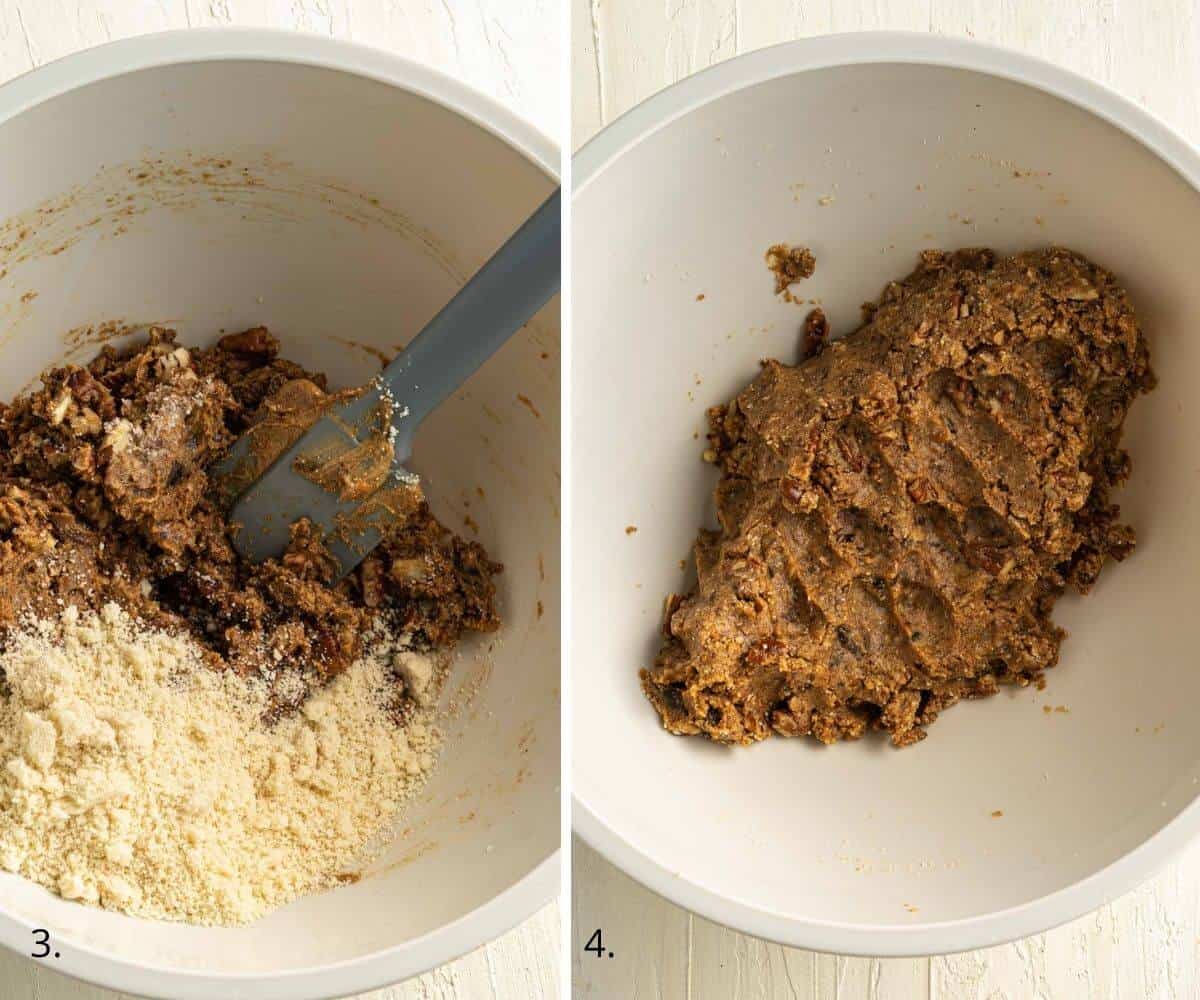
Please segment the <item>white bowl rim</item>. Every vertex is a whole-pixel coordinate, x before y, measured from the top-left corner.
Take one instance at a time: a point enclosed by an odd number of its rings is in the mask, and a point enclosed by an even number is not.
[[[158,32],[93,47],[36,68],[0,86],[0,125],[36,105],[79,88],[141,70],[188,63],[235,60],[291,63],[333,70],[369,78],[416,94],[454,112],[505,142],[556,182],[560,175],[560,150],[549,137],[499,103],[462,82],[398,55],[357,43],[282,30],[217,27]],[[256,1000],[322,1000],[370,991],[399,982],[444,964],[502,935],[554,899],[560,891],[560,850],[555,850],[513,885],[469,913],[412,941],[344,962],[271,974],[209,974],[134,963],[72,944],[52,966],[57,971],[109,989],[168,1000],[209,1000],[213,997],[254,996]],[[0,944],[28,956],[32,925],[6,914],[0,900]]]
[[[575,154],[572,164],[573,198],[625,151],[687,113],[737,91],[778,78],[814,70],[862,64],[915,64],[971,71],[1016,82],[1064,100],[1108,122],[1148,148],[1200,193],[1200,152],[1151,113],[1106,86],[1032,56],[989,44],[916,32],[885,31],[835,34],[782,43],[722,62],[657,93],[608,125]],[[792,918],[712,891],[657,862],[612,829],[573,787],[573,829],[584,841],[633,878],[677,905],[750,935],[817,951],[874,957],[897,957],[951,953],[987,947],[1043,932],[1089,912],[1145,882],[1192,841],[1200,830],[1200,797],[1194,800],[1154,835],[1115,862],[1069,886],[1038,899],[994,913],[960,920],[908,925],[864,924]]]

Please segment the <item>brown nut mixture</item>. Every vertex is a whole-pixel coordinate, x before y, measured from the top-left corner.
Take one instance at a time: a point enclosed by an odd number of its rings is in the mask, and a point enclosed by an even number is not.
[[[694,550],[699,584],[688,596],[669,600],[662,649],[641,684],[668,731],[747,745],[771,736],[812,736],[826,744],[884,729],[898,747],[917,742],[940,712],[961,699],[994,695],[1002,683],[1029,685],[1057,662],[1064,632],[1050,620],[1055,602],[1068,586],[1086,594],[1108,559],[1122,560],[1135,542],[1109,495],[1130,473],[1130,458],[1119,446],[1124,418],[1134,398],[1154,387],[1147,347],[1128,296],[1109,273],[1068,249],[1049,249],[1000,258],[985,249],[925,253],[915,273],[887,286],[862,328],[826,346],[820,317],[809,331],[810,357],[793,367],[772,360],[734,400],[710,410],[710,445],[722,474],[715,493],[720,529],[701,531]]]
[[[415,485],[403,519],[348,578],[335,583],[335,563],[308,522],[294,524],[290,548],[279,558],[255,565],[239,556],[231,544],[232,528],[209,469],[243,433],[256,432],[260,448],[284,449],[337,397],[327,391],[326,378],[279,356],[279,341],[259,327],[223,337],[212,349],[193,350],[177,345],[175,332],[155,327],[144,344],[122,352],[107,346],[88,366],[60,366],[43,375],[41,388],[0,407],[0,636],[23,616],[55,617],[68,605],[94,610],[113,600],[149,625],[191,633],[208,651],[214,667],[272,678],[284,668],[308,680],[301,691],[291,684],[276,705],[285,711],[357,660],[372,625],[411,635],[417,649],[450,648],[465,631],[493,631],[499,626],[493,578],[501,569],[479,545],[457,536],[438,523]],[[402,682],[397,678],[397,708],[403,709]]]

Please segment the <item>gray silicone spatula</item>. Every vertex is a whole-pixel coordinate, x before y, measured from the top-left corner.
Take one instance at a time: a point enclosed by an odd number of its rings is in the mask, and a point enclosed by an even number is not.
[[[333,457],[391,442],[391,472],[396,481],[408,478],[403,467],[411,454],[413,434],[422,421],[548,302],[560,287],[560,191],[547,200],[359,396],[324,415],[270,465],[262,476],[241,490],[238,482],[254,464],[249,435],[243,436],[214,472],[236,498],[229,519],[239,526],[233,540],[240,554],[256,561],[281,555],[289,543],[291,525],[301,517],[308,517],[323,533],[344,574],[350,572],[381,540],[381,531],[394,516],[387,505],[336,494],[297,470],[327,466]],[[379,426],[390,410],[390,427]]]

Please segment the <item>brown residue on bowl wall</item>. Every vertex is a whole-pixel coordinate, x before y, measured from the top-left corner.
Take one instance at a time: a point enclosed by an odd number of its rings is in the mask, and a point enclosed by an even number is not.
[[[427,841],[399,859],[376,870],[360,873],[359,878],[381,876],[402,868],[416,861],[435,850],[439,846],[437,841]]]
[[[129,231],[136,218],[157,209],[199,211],[216,205],[219,211],[234,211],[251,218],[289,220],[298,218],[295,205],[318,203],[331,214],[362,227],[380,226],[416,243],[457,284],[462,284],[472,271],[434,234],[371,194],[354,190],[331,179],[311,175],[292,164],[260,151],[216,155],[187,150],[102,168],[90,180],[0,223],[0,280],[18,278],[23,263],[65,252],[84,238],[114,239]],[[13,298],[8,289],[0,289],[0,320]]]
[[[122,319],[111,319],[93,324],[87,324],[71,328],[62,335],[62,340],[72,354],[85,348],[91,349],[118,339],[143,333],[153,326],[169,326],[171,321],[160,320],[143,322],[132,322]]]
[[[1020,165],[1010,159],[983,152],[968,153],[965,158],[980,162],[1003,171],[1014,179],[1020,180],[1036,177],[1047,177],[1052,176],[1052,172],[1028,168]]]
[[[480,693],[490,680],[494,667],[494,663],[491,654],[496,643],[492,643],[487,647],[476,647],[473,651],[475,664],[470,671],[457,685],[446,700],[442,720],[448,722],[458,721],[469,713]],[[462,653],[459,660],[468,654]]]
[[[340,344],[362,352],[379,362],[381,368],[385,368],[390,362],[394,356],[372,345],[335,335],[330,335],[330,339]]]
[[[315,203],[332,215],[363,228],[379,226],[415,243],[458,286],[473,271],[431,232],[369,193],[355,191],[332,179],[311,175],[290,163],[260,151],[230,151],[217,155],[189,150],[103,167],[85,182],[0,223],[0,346],[23,334],[34,314],[29,306],[38,293],[25,275],[25,264],[64,253],[84,240],[112,240],[136,230],[138,218],[153,212],[236,213],[244,220],[293,221],[303,216],[297,209]],[[119,333],[106,334],[102,327],[81,328],[67,349],[120,337]],[[530,322],[528,332],[539,346],[549,351],[553,337],[536,321]],[[381,360],[380,353],[368,345],[354,344]]]
[[[416,224],[406,215],[385,205],[377,196],[354,190],[330,178],[316,177],[269,153],[210,155],[190,151],[165,157],[154,157],[113,169],[125,171],[125,179],[152,203],[177,207],[194,207],[206,201],[233,203],[241,210],[283,219],[296,218],[288,203],[317,202],[334,215],[361,226],[380,226],[419,243],[448,276],[460,285],[470,273],[453,252],[425,228]]]
[[[529,397],[519,392],[516,397],[518,401],[528,409],[533,414],[535,418],[541,419],[541,413]]]

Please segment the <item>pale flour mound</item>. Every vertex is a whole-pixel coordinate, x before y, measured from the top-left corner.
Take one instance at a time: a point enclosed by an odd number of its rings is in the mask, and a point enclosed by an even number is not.
[[[207,667],[191,640],[144,628],[111,603],[98,615],[67,609],[59,620],[27,623],[0,655],[0,867],[36,881],[65,897],[147,917],[220,925],[245,923],[310,891],[338,883],[351,866],[365,862],[402,803],[421,787],[435,760],[439,739],[427,698],[401,728],[389,712],[384,693],[395,688],[394,672],[427,682],[431,667],[401,645],[374,644],[374,650],[306,702],[297,714],[265,726],[268,693],[264,684]]]

